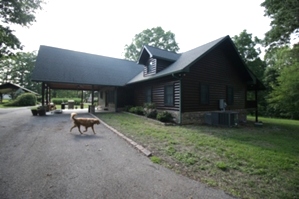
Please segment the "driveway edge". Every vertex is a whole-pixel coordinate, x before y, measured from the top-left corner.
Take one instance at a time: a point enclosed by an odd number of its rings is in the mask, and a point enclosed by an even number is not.
[[[153,154],[151,152],[142,146],[135,142],[131,139],[127,137],[112,127],[110,126],[106,123],[93,114],[92,113],[88,113],[94,117],[99,119],[101,123],[116,134],[122,138],[135,148],[145,155],[145,156],[149,157]]]

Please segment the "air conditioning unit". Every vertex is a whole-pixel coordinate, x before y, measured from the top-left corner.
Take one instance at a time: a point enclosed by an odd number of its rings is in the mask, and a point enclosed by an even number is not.
[[[212,114],[210,113],[206,113],[205,112],[204,119],[205,124],[212,125]]]
[[[238,119],[238,114],[237,112],[225,111],[215,111],[210,113],[205,114],[205,123],[207,124],[214,125],[229,126],[229,127],[237,125]]]
[[[237,125],[238,117],[238,113],[234,112],[229,112],[223,111],[225,112],[219,112],[219,125],[229,126],[233,126]]]

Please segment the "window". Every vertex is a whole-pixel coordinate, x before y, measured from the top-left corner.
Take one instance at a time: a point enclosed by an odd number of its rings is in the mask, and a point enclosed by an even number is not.
[[[145,92],[145,103],[151,103],[152,101],[152,89],[151,88],[147,88]]]
[[[173,106],[174,104],[174,86],[172,85],[166,85],[164,88],[164,105],[169,106]]]
[[[234,102],[234,91],[232,86],[227,86],[226,89],[226,101],[227,105],[232,105]]]
[[[200,84],[200,103],[201,105],[205,105],[209,104],[209,85],[201,83]]]
[[[150,59],[147,64],[147,69],[146,73],[149,74],[154,73],[154,68],[156,65],[156,59]]]

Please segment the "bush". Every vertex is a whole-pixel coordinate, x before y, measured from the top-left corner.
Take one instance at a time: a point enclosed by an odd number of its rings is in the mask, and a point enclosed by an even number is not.
[[[36,96],[34,94],[30,93],[24,93],[20,95],[16,98],[16,99],[5,104],[5,106],[31,106],[36,105]]]
[[[79,98],[68,99],[66,98],[54,98],[50,100],[52,101],[52,102],[57,105],[60,104],[64,103],[62,102],[67,103],[68,101],[69,100],[74,100],[74,104],[76,105],[80,105],[81,103],[81,99]]]
[[[127,105],[124,107],[124,111],[129,112],[130,108],[132,108],[132,105]]]
[[[144,114],[146,117],[156,119],[157,113],[156,109],[155,109],[156,107],[154,103],[145,103],[144,106]]]
[[[155,103],[144,103],[144,108],[149,109],[155,109],[156,108]]]
[[[139,115],[144,115],[143,108],[144,107],[138,106],[134,107],[131,107],[129,110],[129,112]]]
[[[162,122],[171,122],[173,121],[173,117],[172,116],[169,112],[165,111],[158,113],[156,119]]]
[[[157,118],[157,114],[158,114],[156,110],[154,109],[150,109],[146,111],[145,112],[145,116],[149,118],[156,119]]]

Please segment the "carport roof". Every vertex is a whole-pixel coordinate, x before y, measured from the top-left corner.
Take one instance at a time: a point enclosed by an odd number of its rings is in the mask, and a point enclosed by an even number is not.
[[[113,58],[97,55],[68,50],[41,45],[39,50],[34,70],[32,76],[32,81],[45,82],[49,84],[54,83],[66,85],[76,85],[84,87],[84,85],[117,86],[123,86],[136,75],[143,71],[143,66],[134,62],[122,59]]]

